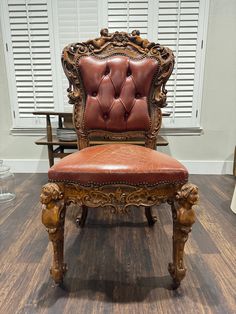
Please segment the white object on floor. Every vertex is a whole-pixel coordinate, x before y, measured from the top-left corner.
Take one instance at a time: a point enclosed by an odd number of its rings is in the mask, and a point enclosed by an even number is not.
[[[231,203],[231,207],[230,205],[232,211],[236,214],[236,184],[235,187]]]

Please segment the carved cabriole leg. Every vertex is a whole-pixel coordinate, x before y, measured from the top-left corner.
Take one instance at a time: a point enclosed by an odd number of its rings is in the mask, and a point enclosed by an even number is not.
[[[51,275],[54,280],[56,284],[58,284],[62,283],[64,274],[66,271],[66,264],[62,261],[64,261],[64,226],[59,226],[56,231],[49,229],[48,228],[49,237],[50,241],[52,241],[54,257],[53,255],[53,264],[50,270]]]
[[[53,248],[53,264],[50,271],[51,275],[57,285],[63,282],[63,276],[66,270],[66,266],[64,263],[63,255],[64,245],[64,226],[66,206],[64,200],[64,196],[60,186],[54,183],[49,183],[44,185],[40,196],[42,205],[42,223],[46,226],[49,236],[50,241],[52,242]]]
[[[168,270],[173,279],[175,284],[176,289],[185,276],[186,270],[183,259],[184,257],[184,247],[186,242],[188,238],[188,235],[191,231],[191,227],[195,221],[195,213],[192,206],[196,204],[199,198],[198,193],[198,188],[194,185],[188,183],[183,186],[176,196],[176,199],[171,201],[172,214],[173,218],[173,262],[169,264]]]
[[[145,215],[147,219],[148,223],[149,226],[153,226],[156,222],[157,221],[157,217],[156,216],[152,214],[152,208],[150,207],[145,207]]]

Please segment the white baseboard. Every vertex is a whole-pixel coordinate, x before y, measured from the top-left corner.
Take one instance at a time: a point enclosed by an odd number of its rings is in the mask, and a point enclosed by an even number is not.
[[[183,160],[181,161],[180,161],[188,170],[190,174],[233,174],[233,161],[227,161],[219,160],[221,161],[211,160],[205,160],[207,161],[201,160]]]
[[[10,166],[11,170],[11,172],[16,173],[47,173],[47,172],[49,168],[49,164],[48,159],[3,159],[4,164]]]
[[[190,174],[233,174],[233,161],[227,161],[219,160],[221,161],[211,160],[182,160],[181,163],[186,166]],[[36,160],[38,159],[5,159],[4,164],[11,166],[11,171],[15,173],[45,173],[48,171],[49,167],[48,159]]]

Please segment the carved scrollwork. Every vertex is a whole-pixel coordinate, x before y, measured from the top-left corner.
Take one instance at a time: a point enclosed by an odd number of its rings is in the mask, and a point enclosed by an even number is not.
[[[115,32],[112,37],[112,41],[114,46],[124,46],[124,47],[128,44],[129,40],[129,35],[127,33],[123,32]]]
[[[126,141],[130,139],[144,139],[145,133],[144,131],[132,131],[122,132],[122,134],[118,133],[114,133],[110,131],[96,130],[89,130],[88,133],[90,139],[94,139],[94,138],[102,140],[121,141]]]
[[[88,135],[84,127],[84,121],[83,117],[84,113],[84,107],[80,104],[74,106],[74,110],[73,119],[74,125],[76,129],[78,137],[79,148],[82,149],[89,146],[89,140]]]
[[[152,123],[150,128],[146,135],[146,147],[148,147],[152,149],[156,149],[156,145],[157,137],[159,130],[161,126],[162,118],[162,113],[160,108],[157,107],[152,109],[151,115]]]
[[[69,103],[72,104],[77,104],[75,103],[79,104],[82,98],[81,96],[81,92],[80,89],[77,89],[73,90],[73,88],[71,84],[69,84],[69,86],[67,90],[68,94],[67,95],[69,99]]]
[[[173,70],[174,64],[174,60],[173,55],[169,55],[173,57],[171,58],[169,57],[166,63],[161,67],[159,72],[156,76],[154,80],[154,86],[153,90],[152,103],[153,105],[161,108],[166,106],[167,91],[165,87],[166,83],[168,80]]]
[[[77,53],[75,54],[86,55],[88,54],[90,50],[90,46],[89,46],[85,43],[77,43],[73,46],[70,46],[70,50],[71,49]]]
[[[89,187],[89,188],[84,187],[77,184],[70,183],[66,184],[65,192],[66,198],[69,203],[74,202],[81,206],[82,205],[89,207],[110,207],[113,213],[126,213],[129,206],[151,206],[159,204],[166,201],[168,197],[173,196],[176,191],[176,187],[171,188],[159,188],[161,187],[150,188],[146,187],[138,188],[131,186],[119,186],[115,189],[110,188],[112,187],[107,186],[96,188]]]

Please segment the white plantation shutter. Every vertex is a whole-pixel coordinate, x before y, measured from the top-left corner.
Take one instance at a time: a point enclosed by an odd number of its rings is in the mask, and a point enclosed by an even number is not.
[[[198,78],[196,65],[197,61],[196,57],[198,52],[200,54],[198,43],[202,39],[199,35],[199,18],[200,0],[174,0],[170,1],[166,0],[159,0],[157,11],[157,33],[158,41],[172,49],[176,57],[175,61],[176,61],[173,73],[167,84],[168,96],[168,105],[167,109],[172,112],[172,116],[164,121],[164,125],[168,126],[183,127],[190,127],[197,123],[198,105],[201,101],[193,98],[198,86],[197,78]]]
[[[143,36],[147,37],[148,25],[148,10],[149,0],[132,0],[128,1],[120,0],[122,1],[116,0],[108,0],[107,4],[108,10],[107,18],[108,26],[109,31],[111,32],[119,30],[120,31],[126,31],[130,32],[138,27]]]
[[[7,71],[9,75],[10,89],[10,94],[13,104],[14,110],[14,127],[32,127],[44,124],[44,119],[40,119],[32,115],[32,112],[36,110],[55,110],[55,88],[53,80],[52,61],[52,45],[50,37],[49,24],[49,10],[48,5],[49,1],[45,0],[3,0],[2,5],[5,15],[5,23],[4,27],[8,30],[8,37],[6,42],[8,51],[7,54],[8,60],[7,67]]]
[[[99,37],[98,18],[98,1],[96,0],[57,0],[57,15],[59,48],[60,52],[67,45],[74,42],[85,41],[91,38]],[[72,110],[72,105],[68,104],[68,99],[66,90],[68,87],[68,81],[62,69],[61,64],[58,64],[60,71],[62,83],[62,92],[61,97],[63,98],[64,106],[66,110]]]
[[[69,0],[65,2],[64,0],[58,0],[58,6],[57,10],[58,20],[58,30],[59,48],[58,55],[66,45],[75,41],[78,40],[79,27],[78,10],[78,0]],[[65,108],[68,103],[68,99],[66,91],[68,87],[68,80],[64,74],[60,63],[58,61],[58,67],[60,68],[60,72],[62,83],[62,97]]]
[[[207,17],[209,0],[203,0],[125,0],[107,0],[107,26],[111,31],[120,30],[131,32],[134,29],[139,29],[142,36],[169,47],[173,50],[176,57],[176,62],[174,71],[167,85],[168,94],[166,111],[171,112],[171,116],[162,120],[165,127],[185,128],[183,127],[198,127],[199,125],[203,71],[204,55],[202,48],[202,44],[206,34]]]

